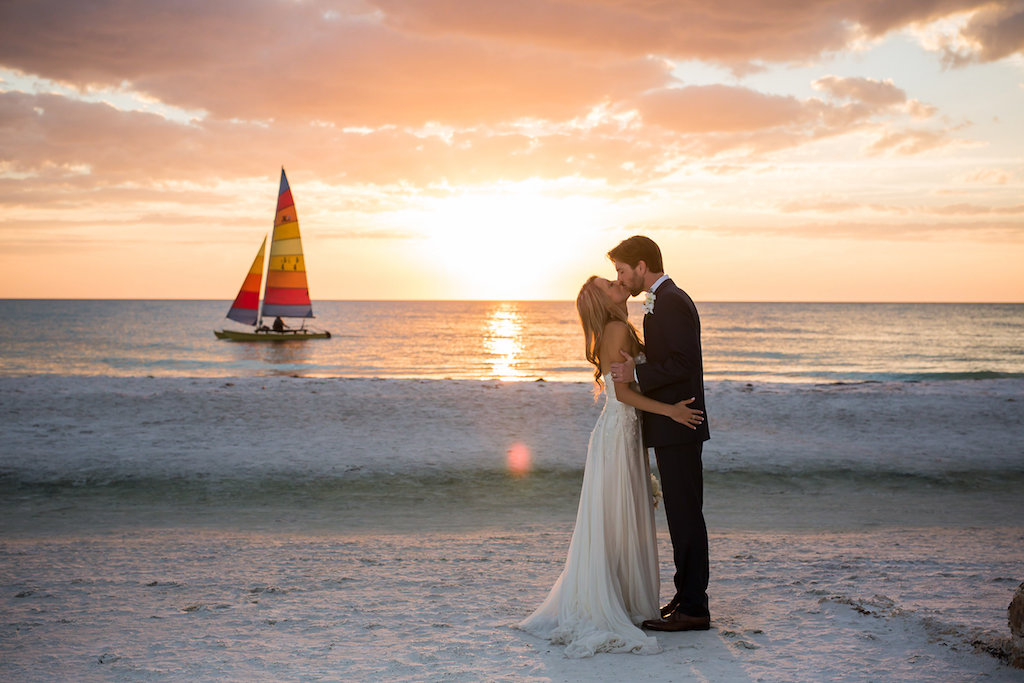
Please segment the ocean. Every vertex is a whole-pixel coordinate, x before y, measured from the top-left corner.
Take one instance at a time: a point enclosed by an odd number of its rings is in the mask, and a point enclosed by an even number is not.
[[[583,357],[580,325],[572,302],[465,302],[317,301],[312,325],[333,332],[331,341],[287,344],[244,344],[214,339],[213,329],[238,326],[223,317],[230,303],[219,301],[110,300],[0,300],[0,377],[25,375],[200,377],[292,375],[307,377],[346,377],[589,381],[593,374]],[[707,380],[817,382],[903,381],[1024,377],[1024,304],[754,303],[700,303],[705,371]],[[639,328],[642,316],[638,302],[630,302],[631,318]]]
[[[559,572],[572,529],[589,434],[605,398],[595,396],[571,302],[319,302],[315,326],[332,331],[331,340],[252,345],[214,339],[229,303],[204,301],[44,301],[0,300],[0,420],[0,676],[6,680],[629,680],[638,670],[629,655],[600,655],[591,663],[567,662],[558,649],[509,628],[536,607]],[[698,303],[702,318],[710,439],[704,449],[705,503],[712,552],[712,632],[658,635],[664,651],[641,664],[654,679],[817,681],[828,670],[839,680],[1023,680],[1005,665],[1006,606],[1024,570],[1024,305]],[[658,512],[663,594],[671,582],[667,529]]]

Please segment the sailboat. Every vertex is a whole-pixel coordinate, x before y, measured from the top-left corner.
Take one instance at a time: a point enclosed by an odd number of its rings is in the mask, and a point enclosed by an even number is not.
[[[230,320],[253,326],[253,330],[221,329],[214,332],[217,338],[239,341],[285,341],[330,338],[330,332],[305,328],[305,319],[314,317],[308,290],[307,279],[296,210],[285,171],[282,166],[277,208],[266,272],[266,285],[261,306],[260,296],[266,248],[266,236],[226,316]],[[296,328],[285,326],[282,318],[303,318],[302,326]],[[274,324],[269,327],[264,324],[264,319],[274,317]]]

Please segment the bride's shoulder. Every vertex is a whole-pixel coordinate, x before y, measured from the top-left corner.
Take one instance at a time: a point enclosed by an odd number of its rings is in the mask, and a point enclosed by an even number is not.
[[[604,334],[626,334],[628,330],[628,325],[624,321],[618,320],[609,320],[605,325],[603,329]]]
[[[602,358],[612,358],[614,362],[619,360],[618,350],[631,347],[629,340],[628,327],[626,323],[618,320],[614,320],[606,323],[602,334],[600,354]]]

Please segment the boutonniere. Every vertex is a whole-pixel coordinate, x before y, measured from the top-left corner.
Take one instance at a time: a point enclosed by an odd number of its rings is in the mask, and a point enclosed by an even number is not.
[[[653,313],[655,304],[656,297],[654,293],[647,291],[645,299],[642,305],[642,310],[645,315]]]

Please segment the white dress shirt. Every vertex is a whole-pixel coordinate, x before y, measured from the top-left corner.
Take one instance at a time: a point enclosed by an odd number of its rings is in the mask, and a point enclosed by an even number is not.
[[[669,277],[667,274],[663,274],[659,279],[654,282],[648,291],[653,294],[655,293],[657,288],[665,281],[669,279]]]

